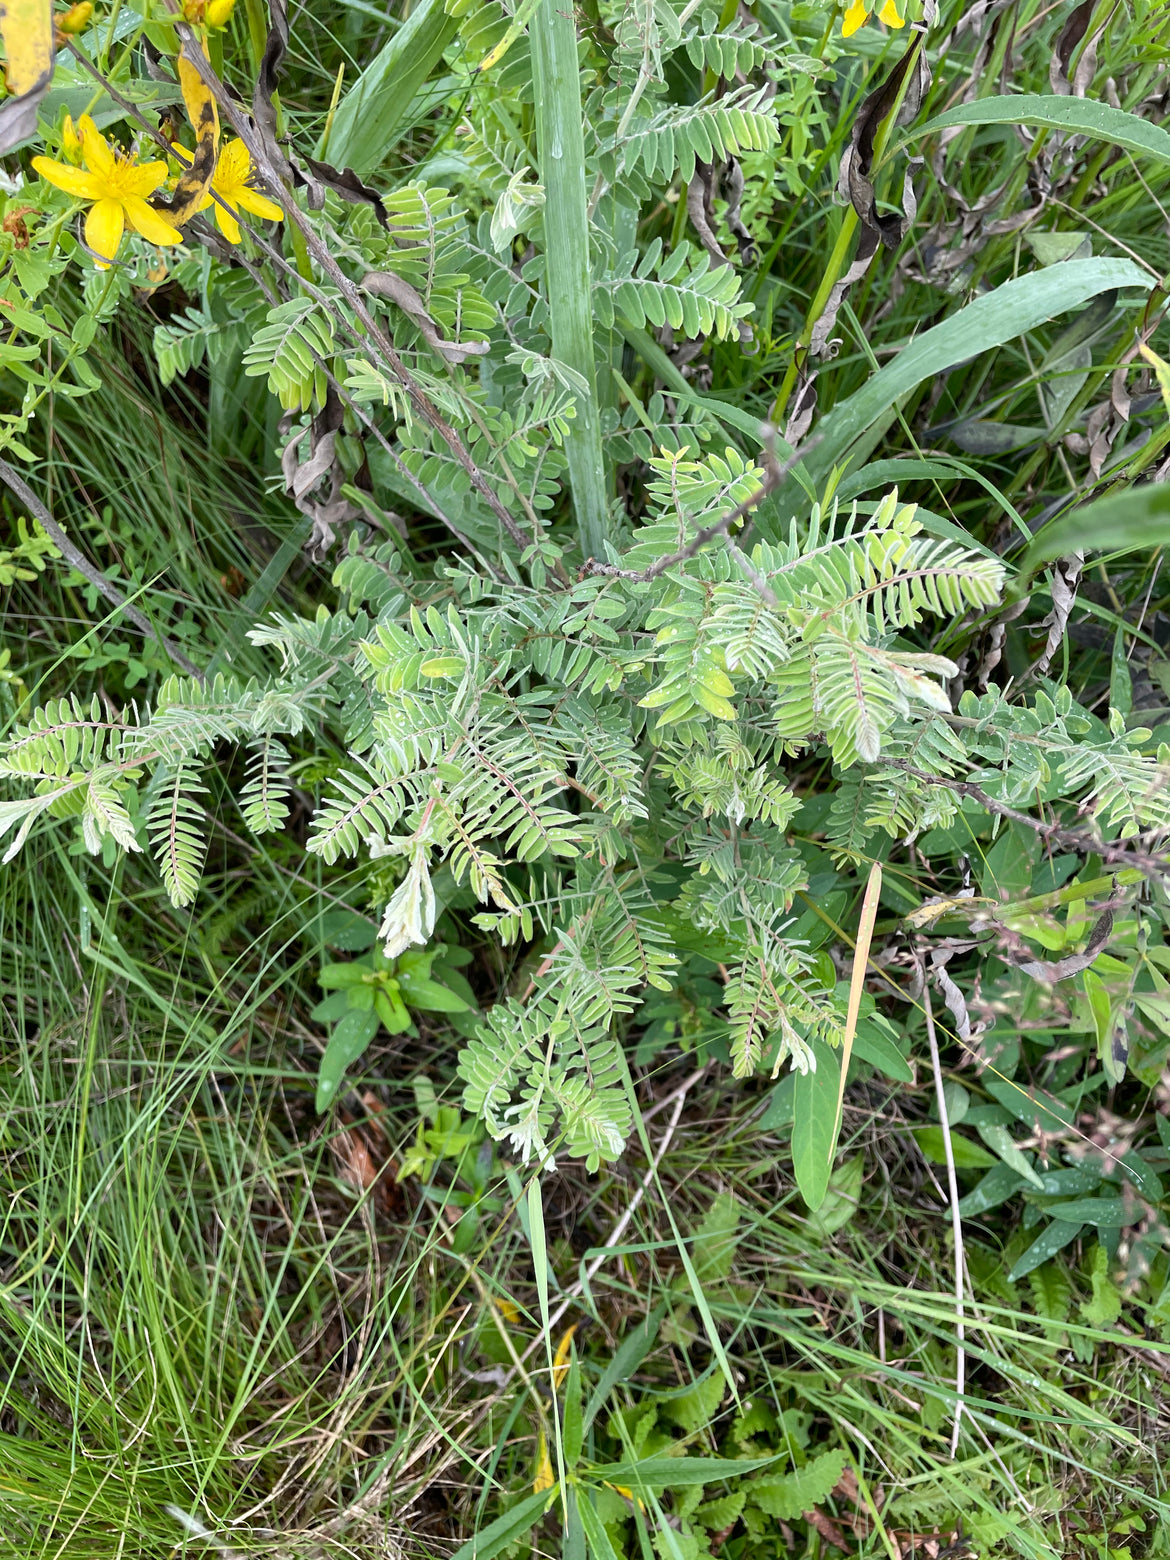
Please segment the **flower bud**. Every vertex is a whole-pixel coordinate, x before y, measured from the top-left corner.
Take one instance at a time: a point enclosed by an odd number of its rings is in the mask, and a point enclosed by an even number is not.
[[[88,25],[93,15],[94,7],[90,0],[79,0],[64,13],[55,17],[56,26],[61,33],[68,35],[76,35],[82,33]]]
[[[76,166],[80,165],[82,158],[82,146],[71,116],[67,113],[64,118],[61,135],[61,154],[66,161]]]

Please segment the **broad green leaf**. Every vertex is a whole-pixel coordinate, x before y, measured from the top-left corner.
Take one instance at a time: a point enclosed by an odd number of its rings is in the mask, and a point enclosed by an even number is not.
[[[1126,630],[1120,624],[1115,631],[1111,657],[1109,706],[1127,716],[1133,708],[1133,683],[1126,651]]]
[[[627,1462],[597,1466],[589,1470],[590,1480],[634,1488],[653,1489],[679,1488],[716,1483],[748,1474],[773,1463],[786,1452],[765,1458],[738,1458],[653,1456],[633,1463]]]
[[[535,93],[535,133],[546,198],[543,214],[546,289],[553,356],[576,374],[587,389],[576,398],[576,412],[562,440],[582,555],[604,557],[608,523],[608,496],[606,467],[602,449],[591,305],[590,242],[578,38],[573,12],[555,4],[542,4],[532,14],[530,33]]]
[[[583,1491],[580,1494],[578,1507],[580,1519],[584,1529],[590,1560],[619,1560],[603,1523],[592,1503],[590,1495]]]
[[[565,1381],[562,1426],[563,1449],[566,1468],[572,1470],[580,1459],[584,1436],[580,1364],[575,1347],[573,1346],[569,1371]]]
[[[847,1225],[857,1211],[864,1170],[864,1155],[856,1154],[834,1169],[831,1175],[826,1195],[817,1211],[810,1215],[810,1222],[819,1234],[828,1236]]]
[[[913,1071],[885,1023],[874,1018],[859,1020],[854,1040],[855,1054],[894,1081],[911,1082],[914,1076]]]
[[[551,1490],[538,1492],[528,1496],[466,1542],[454,1554],[450,1560],[491,1560],[529,1531],[540,1518],[556,1494],[556,1485]]]
[[[1024,583],[1046,562],[1079,551],[1120,553],[1157,548],[1170,541],[1170,483],[1151,483],[1090,501],[1051,521],[1039,530],[1020,560],[1018,577],[1012,595],[1024,594]]]
[[[1065,1203],[1051,1204],[1045,1210],[1052,1218],[1063,1223],[1074,1222],[1078,1225],[1089,1224],[1098,1227],[1119,1227],[1138,1223],[1145,1215],[1145,1209],[1138,1200],[1118,1196],[1076,1199]]]
[[[979,1123],[977,1129],[985,1144],[1009,1167],[1039,1190],[1042,1185],[1040,1177],[1025,1154],[1015,1142],[1006,1125]]]
[[[405,1001],[418,1010],[454,1013],[468,1011],[468,1005],[463,999],[443,985],[426,977],[403,973],[399,980],[400,990]]]
[[[1170,163],[1170,134],[1162,127],[1094,98],[1033,94],[1021,94],[1009,97],[987,97],[950,109],[915,128],[909,139],[916,141],[949,127],[981,125],[1020,125],[1042,127],[1104,140],[1138,154],[1144,154],[1164,163]]]
[[[373,945],[377,938],[377,928],[376,923],[354,911],[346,910],[337,910],[326,913],[320,920],[320,934],[323,942],[330,947],[345,951],[365,951]]]
[[[318,974],[318,983],[325,989],[344,989],[360,985],[371,973],[368,963],[359,961],[325,965]]]
[[[810,1211],[817,1211],[827,1192],[831,1170],[831,1151],[836,1129],[838,1083],[840,1072],[840,1062],[837,1052],[821,1039],[810,1036],[809,1043],[816,1060],[816,1071],[796,1074],[794,1090],[794,1118],[792,1145],[794,1173],[801,1195]]]
[[[1053,1256],[1076,1238],[1083,1226],[1076,1223],[1055,1221],[1046,1227],[1037,1239],[1018,1259],[1008,1274],[1008,1282],[1014,1282],[1030,1273]]]
[[[951,1142],[954,1161],[957,1169],[985,1168],[994,1165],[996,1161],[992,1154],[969,1138],[957,1132],[951,1132]],[[913,1128],[912,1133],[919,1147],[931,1163],[946,1164],[945,1138],[941,1125],[929,1125]]]
[[[1018,1189],[1027,1184],[1024,1178],[1009,1166],[1001,1163],[993,1166],[970,1193],[959,1200],[958,1209],[962,1218],[973,1218],[998,1206],[1009,1199]]]
[[[1011,280],[978,298],[912,340],[888,365],[876,372],[860,390],[832,410],[819,426],[820,441],[801,463],[810,478],[820,485],[834,466],[841,464],[854,444],[884,416],[888,417],[892,405],[923,381],[1010,341],[1114,287],[1150,289],[1154,280],[1128,259],[1094,258],[1041,269]],[[788,509],[782,504],[778,513],[787,518]]]
[[[615,1353],[593,1392],[584,1413],[583,1428],[587,1432],[615,1385],[628,1382],[656,1340],[667,1305],[661,1304],[629,1332]]]
[[[379,1029],[379,1020],[375,1013],[352,1010],[341,1018],[334,1028],[319,1066],[315,1105],[318,1112],[323,1112],[333,1101],[346,1071],[365,1051]]]
[[[830,1450],[812,1459],[803,1467],[782,1477],[753,1481],[749,1488],[750,1499],[769,1515],[779,1520],[795,1520],[828,1497],[842,1476],[846,1460],[844,1451]]]
[[[990,1094],[1019,1121],[1034,1131],[1038,1129],[1053,1132],[1066,1130],[1073,1125],[1074,1113],[1068,1105],[1054,1096],[1039,1097],[1012,1080],[989,1076],[984,1079],[984,1084]]]
[[[565,1518],[562,1551],[562,1560],[586,1560],[586,1539],[580,1511],[581,1498],[575,1486],[568,1486],[564,1493]],[[586,1504],[589,1497],[584,1496]]]

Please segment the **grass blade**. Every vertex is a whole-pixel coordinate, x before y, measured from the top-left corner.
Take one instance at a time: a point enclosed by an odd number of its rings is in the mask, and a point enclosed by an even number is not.
[[[367,177],[395,145],[409,123],[411,110],[420,90],[457,30],[458,22],[445,11],[443,0],[423,0],[363,71],[341,101],[333,120],[325,150],[336,167],[350,167],[361,178]]]
[[[532,20],[530,32],[536,92],[536,125],[540,168],[546,194],[544,211],[546,279],[554,357],[580,377],[576,414],[565,441],[571,491],[583,555],[603,557],[607,511],[605,470],[601,443],[592,322],[585,159],[576,28],[572,11],[546,0]]]

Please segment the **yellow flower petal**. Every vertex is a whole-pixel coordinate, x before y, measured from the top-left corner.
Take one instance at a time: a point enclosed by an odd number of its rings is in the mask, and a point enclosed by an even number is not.
[[[224,145],[219,157],[213,182],[220,188],[234,192],[235,186],[245,183],[251,173],[251,161],[247,148],[240,139],[236,138]]]
[[[878,14],[881,21],[886,25],[892,28],[899,29],[903,27],[905,19],[899,14],[894,0],[885,0]]]
[[[155,211],[140,197],[131,195],[124,198],[122,203],[127,217],[135,229],[150,242],[159,245],[176,244],[182,242],[183,236],[161,213]]]
[[[194,160],[194,154],[180,143],[171,142],[171,150],[176,159],[185,167],[190,167]]]
[[[281,207],[258,192],[245,185],[233,192],[233,201],[238,207],[256,216],[275,221],[283,220],[284,213]]]
[[[843,36],[848,37],[857,31],[868,20],[868,13],[862,0],[852,0],[843,18],[842,27]]]
[[[116,255],[123,235],[125,218],[122,205],[119,201],[107,198],[99,200],[92,206],[86,218],[85,231],[86,243],[99,259],[99,267],[103,269],[109,268],[104,262],[112,260]]]
[[[100,198],[104,190],[104,182],[92,174],[41,155],[32,159],[32,166],[39,176],[74,197],[93,200]]]
[[[237,218],[237,210],[221,195],[215,200],[215,220],[223,236],[232,244],[239,244],[241,240],[240,230]]]
[[[127,197],[144,197],[152,193],[166,179],[168,171],[166,163],[160,160],[142,164],[123,164],[120,170],[119,188]]]
[[[107,179],[114,173],[116,161],[114,154],[89,115],[81,115],[78,125],[78,133],[86,166],[94,174]]]

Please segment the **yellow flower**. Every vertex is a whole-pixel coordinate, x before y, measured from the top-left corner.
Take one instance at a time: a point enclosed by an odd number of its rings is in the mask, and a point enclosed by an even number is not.
[[[844,14],[842,26],[843,36],[849,37],[864,25],[868,18],[868,12],[862,0],[853,0]]]
[[[235,0],[209,0],[205,13],[207,25],[213,28],[222,28],[227,26],[235,6]]]
[[[88,114],[81,117],[78,130],[85,171],[39,155],[32,160],[33,169],[44,179],[74,197],[92,202],[85,224],[85,241],[95,256],[100,269],[107,269],[119,249],[126,222],[154,245],[168,245],[182,242],[182,234],[148,204],[145,197],[153,193],[167,176],[167,166],[161,161],[139,164],[131,158],[115,154]]]
[[[81,0],[72,6],[66,12],[55,17],[56,24],[62,33],[68,35],[82,33],[89,24],[93,14],[94,7],[90,0]]]
[[[200,211],[214,205],[216,222],[224,238],[237,245],[241,238],[238,217],[240,209],[262,218],[277,221],[283,220],[283,211],[276,203],[254,190],[250,184],[252,170],[249,152],[240,139],[232,139],[221,150],[209,192],[198,207]],[[173,150],[179,159],[188,165],[193,161],[192,153],[180,145],[174,145]]]
[[[869,20],[870,14],[864,0],[851,0],[843,18],[842,29],[843,36],[848,37],[857,31]],[[884,0],[876,14],[879,20],[889,27],[899,29],[905,25],[905,15],[899,13],[896,0]]]

